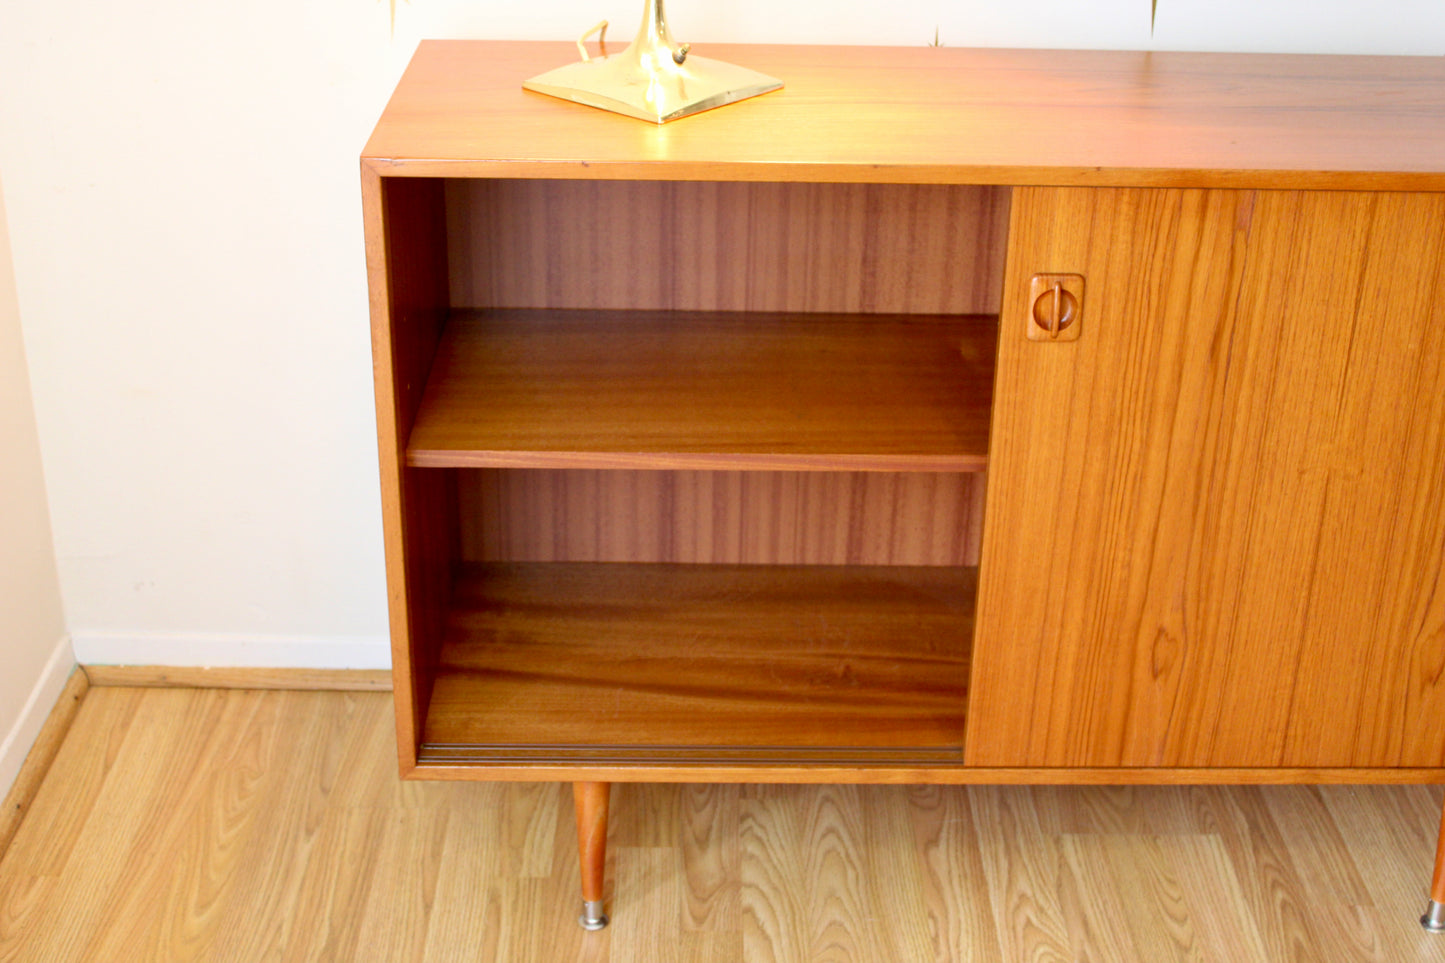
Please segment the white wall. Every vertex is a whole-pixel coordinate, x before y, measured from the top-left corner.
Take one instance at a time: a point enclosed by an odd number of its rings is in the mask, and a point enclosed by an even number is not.
[[[0,26],[0,165],[9,204],[16,271],[68,621],[82,662],[371,666],[386,664],[383,578],[356,156],[419,36],[570,39],[604,15],[624,39],[638,19],[640,0],[252,0],[242,3],[207,0],[7,0]],[[1445,4],[1438,0],[1161,0],[1157,35],[1149,36],[1149,0],[883,3],[673,0],[668,11],[678,37],[700,45],[713,41],[924,44],[937,32],[945,44],[1121,47],[1445,54]]]
[[[12,270],[5,207],[0,199],[0,798],[6,793],[75,663],[65,634],[61,602]]]

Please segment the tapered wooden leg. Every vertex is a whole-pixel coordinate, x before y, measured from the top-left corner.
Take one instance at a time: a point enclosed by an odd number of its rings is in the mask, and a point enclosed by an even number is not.
[[[603,911],[603,895],[610,782],[575,782],[573,786],[578,832],[583,909],[578,921],[586,930],[599,930],[607,925],[608,918]]]
[[[1421,918],[1422,927],[1431,932],[1445,932],[1445,809],[1442,809],[1442,822],[1437,847],[1436,859],[1429,902],[1426,913]]]

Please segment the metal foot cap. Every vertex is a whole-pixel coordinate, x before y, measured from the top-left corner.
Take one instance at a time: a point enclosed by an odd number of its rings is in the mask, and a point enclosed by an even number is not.
[[[593,901],[584,901],[582,913],[577,920],[583,929],[590,931],[600,930],[608,925],[609,919],[603,911],[603,903],[600,899]]]
[[[1422,916],[1420,921],[1423,928],[1428,931],[1437,933],[1445,932],[1445,904],[1431,900],[1428,905],[1426,913]]]

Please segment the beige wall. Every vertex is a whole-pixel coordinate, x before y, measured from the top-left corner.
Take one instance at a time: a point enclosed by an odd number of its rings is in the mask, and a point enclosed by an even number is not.
[[[73,661],[64,632],[64,623],[35,423],[28,381],[2,189],[0,189],[0,796],[9,788]]]

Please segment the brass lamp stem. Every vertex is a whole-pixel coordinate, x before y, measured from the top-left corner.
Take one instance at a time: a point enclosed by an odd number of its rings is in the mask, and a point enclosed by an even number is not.
[[[674,45],[670,35],[664,10],[664,0],[644,0],[644,15],[634,42],[639,44],[664,45],[670,50]]]
[[[663,58],[669,58],[679,65],[683,62],[690,47],[686,44],[678,45],[670,35],[664,9],[664,0],[644,0],[644,15],[637,34],[632,43],[632,49],[625,55],[634,57],[643,64],[660,64]]]

